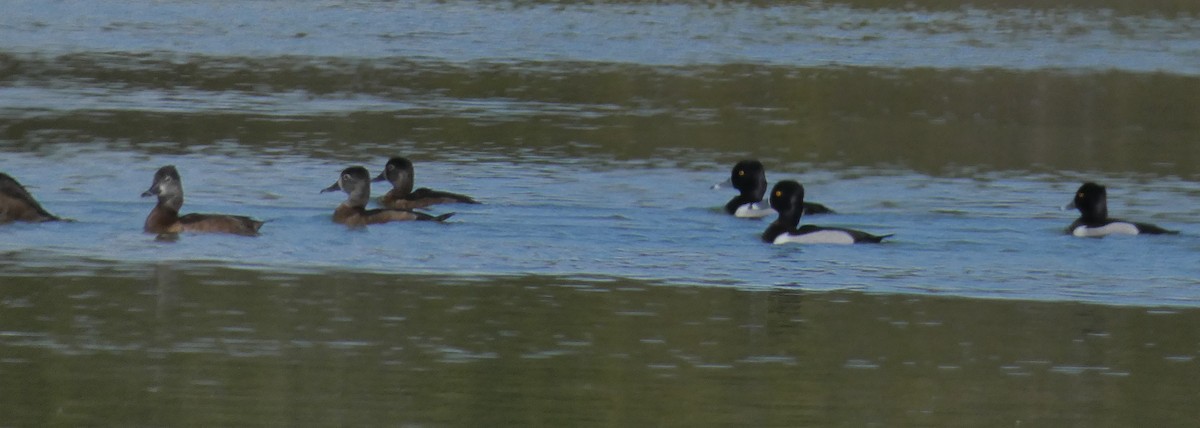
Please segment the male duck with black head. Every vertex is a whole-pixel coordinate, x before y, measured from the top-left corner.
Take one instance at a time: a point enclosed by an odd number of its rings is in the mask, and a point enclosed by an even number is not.
[[[770,205],[780,216],[762,233],[762,241],[773,244],[796,243],[829,244],[878,243],[892,234],[878,236],[852,229],[807,225],[799,226],[804,198],[804,187],[796,181],[785,180],[775,184],[769,201]]]
[[[725,205],[724,210],[729,214],[743,218],[760,218],[770,216],[776,212],[767,204],[762,203],[763,198],[768,186],[763,165],[759,160],[742,160],[733,167],[730,178],[724,182],[713,185],[712,190],[731,185],[740,192]],[[804,202],[803,207],[803,214],[825,214],[834,213],[831,209],[819,203]]]
[[[367,170],[360,166],[345,168],[336,182],[328,188],[322,189],[321,193],[341,190],[348,194],[348,198],[335,209],[332,218],[333,222],[350,226],[362,226],[366,225],[402,221],[443,221],[455,214],[449,213],[437,216],[405,209],[397,209],[389,208],[368,210],[365,208],[370,198],[370,176]]]
[[[457,203],[477,204],[478,202],[469,196],[424,188],[413,190],[414,184],[414,167],[411,161],[403,157],[394,157],[387,162],[383,171],[371,181],[376,182],[387,181],[392,184],[393,188],[381,197],[379,201],[382,206],[390,208],[403,209],[410,209],[421,208],[436,204]]]
[[[246,216],[191,213],[180,217],[179,212],[184,202],[184,195],[181,178],[175,166],[169,165],[161,167],[155,174],[152,185],[146,192],[142,193],[142,197],[157,195],[157,203],[145,220],[144,227],[145,232],[160,234],[173,234],[183,232],[210,233],[225,233],[246,236],[258,236],[260,227],[265,223]]]
[[[20,183],[10,176],[4,173],[0,173],[0,224],[17,221],[28,222],[37,222],[60,221],[62,219],[47,212]]]
[[[1078,237],[1101,237],[1114,234],[1127,235],[1152,234],[1178,234],[1178,232],[1165,229],[1153,224],[1130,222],[1108,217],[1106,195],[1106,187],[1092,182],[1088,182],[1081,185],[1076,192],[1072,201],[1062,209],[1077,209],[1082,216],[1076,220],[1066,229],[1065,233]]]

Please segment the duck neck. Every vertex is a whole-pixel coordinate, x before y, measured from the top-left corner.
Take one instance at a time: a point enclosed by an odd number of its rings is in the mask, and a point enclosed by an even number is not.
[[[409,194],[413,191],[414,183],[414,174],[410,171],[402,172],[392,182],[393,188],[392,193],[401,196],[405,196]]]
[[[792,233],[797,231],[802,215],[802,208],[798,208],[790,210],[781,213],[775,223],[779,223],[781,226],[786,227],[787,232]]]
[[[726,204],[725,209],[728,213],[732,214],[736,212],[738,208],[746,204],[760,201],[762,199],[754,200],[744,193],[734,197]]]
[[[184,202],[184,198],[182,194],[172,194],[168,195],[159,195],[157,204],[157,208],[171,211],[177,215],[181,208]]]
[[[170,227],[178,221],[178,211],[182,204],[182,196],[170,197],[166,197],[160,196],[157,204],[151,211],[145,220],[144,225],[145,232],[160,233],[164,233],[169,231]]]
[[[360,186],[348,192],[348,199],[342,204],[344,205],[357,208],[365,208],[370,198],[370,192],[368,187],[364,186]]]
[[[1097,202],[1092,206],[1090,210],[1081,210],[1081,218],[1084,222],[1091,223],[1104,222],[1108,217],[1106,201],[1102,200],[1102,201]]]
[[[797,233],[801,215],[799,211],[793,210],[785,212],[780,212],[779,217],[769,225],[762,235],[762,241],[769,243],[773,243],[776,238],[781,235],[787,233]]]

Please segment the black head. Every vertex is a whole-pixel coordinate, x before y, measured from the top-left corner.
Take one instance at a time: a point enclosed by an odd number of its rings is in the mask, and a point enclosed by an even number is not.
[[[387,181],[392,183],[396,183],[400,179],[404,177],[408,177],[410,181],[414,170],[413,163],[405,157],[393,157],[387,162],[383,171],[371,181],[376,182]]]
[[[156,171],[152,184],[148,190],[142,193],[141,197],[146,197],[156,195],[162,198],[181,196],[183,192],[181,178],[175,166],[171,165],[167,165],[162,167]]]
[[[771,207],[779,213],[781,218],[794,216],[797,221],[802,214],[805,194],[804,187],[799,183],[793,180],[783,180],[776,184],[772,190],[769,201]]]
[[[1072,201],[1066,208],[1076,208],[1081,214],[1081,218],[1086,221],[1101,221],[1108,218],[1107,209],[1106,187],[1092,182],[1087,182],[1080,186],[1076,192]]]
[[[781,234],[796,231],[803,213],[804,187],[799,183],[792,180],[784,180],[777,183],[772,190],[769,199],[770,206],[778,212],[778,218],[769,225],[762,235],[762,241],[772,243]]]
[[[730,182],[734,188],[740,191],[743,196],[749,197],[749,202],[757,202],[762,200],[767,188],[767,183],[765,175],[765,170],[762,163],[756,160],[743,160],[735,164],[731,172]]]

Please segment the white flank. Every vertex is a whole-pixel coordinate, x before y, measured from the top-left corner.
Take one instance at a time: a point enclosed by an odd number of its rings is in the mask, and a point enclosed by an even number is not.
[[[739,206],[735,211],[734,216],[742,218],[761,218],[776,214],[775,210],[771,208],[765,203],[749,203]]]
[[[1101,237],[1114,234],[1129,235],[1135,235],[1139,234],[1137,227],[1131,223],[1119,222],[1115,222],[1101,227],[1093,228],[1086,226],[1079,226],[1074,229],[1072,234],[1077,237]]]
[[[852,244],[855,242],[853,237],[849,234],[845,232],[836,230],[823,230],[814,232],[797,235],[785,233],[778,236],[774,241],[775,245],[790,243],[813,244]]]

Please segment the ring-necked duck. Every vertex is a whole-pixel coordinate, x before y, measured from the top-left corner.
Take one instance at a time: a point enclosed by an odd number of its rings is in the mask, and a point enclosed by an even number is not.
[[[40,205],[22,185],[10,176],[4,173],[0,173],[0,224],[16,221],[37,222],[57,221],[63,220],[47,212]]]
[[[389,160],[384,169],[372,182],[388,181],[394,187],[379,199],[381,206],[391,208],[406,209],[421,208],[436,204],[451,203],[460,203],[477,204],[478,202],[469,196],[424,188],[413,190],[414,182],[414,168],[412,162],[403,157],[394,157]]]
[[[192,213],[179,217],[179,211],[184,202],[184,194],[180,176],[174,165],[162,166],[155,174],[152,185],[140,196],[145,197],[157,195],[157,204],[145,219],[144,232],[162,234],[185,232],[226,233],[248,236],[255,236],[259,234],[259,228],[265,223],[246,216]]]
[[[800,183],[790,180],[785,180],[776,184],[772,191],[769,202],[772,208],[779,213],[778,219],[771,223],[762,235],[762,241],[775,244],[798,243],[851,244],[858,243],[878,243],[892,234],[878,236],[857,230],[809,225],[798,226],[801,218],[804,195],[804,188]]]
[[[733,168],[729,179],[711,187],[717,189],[730,185],[741,193],[729,201],[724,208],[727,213],[741,218],[762,218],[776,213],[767,203],[763,203],[763,198],[768,186],[763,165],[757,160],[744,160],[737,163]],[[803,206],[803,213],[808,215],[834,213],[831,209],[821,204],[806,202]]]
[[[401,221],[421,220],[441,222],[455,214],[449,213],[437,216],[405,209],[396,209],[388,208],[367,210],[365,207],[370,197],[370,176],[367,170],[359,165],[343,170],[338,180],[331,186],[322,190],[321,193],[341,190],[348,194],[348,198],[336,208],[332,217],[333,222],[353,226]]]
[[[1129,222],[1108,217],[1106,195],[1106,187],[1092,182],[1087,182],[1080,186],[1071,202],[1066,205],[1061,209],[1077,209],[1082,216],[1076,220],[1066,229],[1066,233],[1079,237],[1101,237],[1113,234],[1133,235],[1144,234],[1177,234],[1178,232],[1165,229],[1152,224]]]

